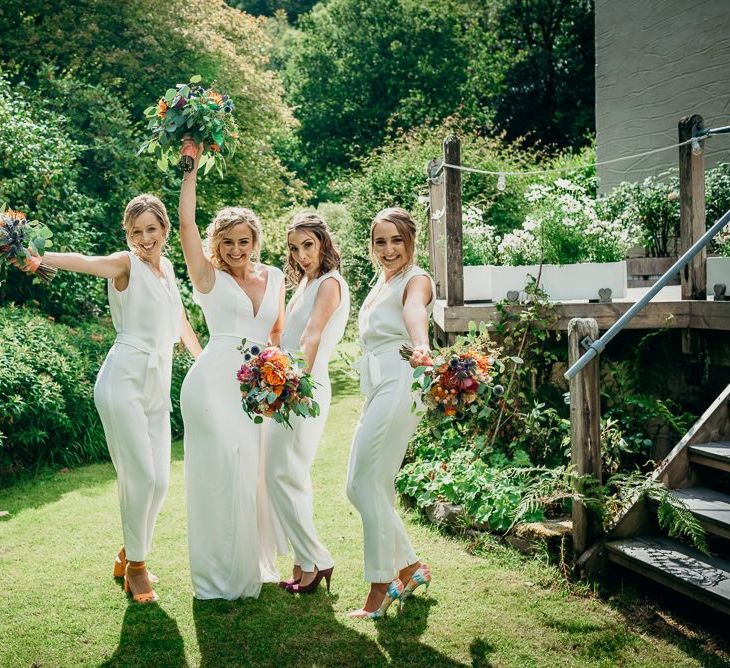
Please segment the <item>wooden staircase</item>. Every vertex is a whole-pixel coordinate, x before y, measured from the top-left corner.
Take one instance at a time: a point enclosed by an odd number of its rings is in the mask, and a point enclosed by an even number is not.
[[[653,505],[645,500],[639,501],[623,513],[603,541],[595,545],[581,556],[577,565],[589,573],[596,568],[602,557],[622,568],[627,569],[724,613],[730,615],[730,387],[729,385],[656,470],[653,477],[662,482],[681,499],[706,530],[711,556],[705,555],[687,543],[661,535]]]

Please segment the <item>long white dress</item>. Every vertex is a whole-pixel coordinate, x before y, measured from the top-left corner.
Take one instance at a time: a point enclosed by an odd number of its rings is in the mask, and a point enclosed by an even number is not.
[[[168,488],[170,464],[170,392],[173,346],[180,339],[183,308],[170,261],[162,257],[161,267],[165,276],[165,283],[153,272],[153,268],[129,251],[130,265],[129,284],[124,291],[117,290],[110,279],[108,283],[108,296],[112,318],[117,337],[98,374],[94,392],[94,400],[102,422],[110,455],[116,471],[124,542],[127,558],[133,561],[145,561],[151,547],[155,522]]]
[[[209,342],[186,376],[181,391],[181,408],[184,422],[185,470],[190,568],[195,597],[199,599],[257,597],[263,581],[277,581],[279,576],[272,567],[275,549],[266,504],[257,502],[262,450],[262,428],[243,412],[236,373],[245,359],[238,349],[244,337],[249,345],[265,346],[270,332],[278,316],[283,275],[279,269],[267,265],[268,276],[265,293],[258,311],[254,313],[252,302],[232,276],[225,271],[215,270],[215,284],[209,293],[192,292],[194,299],[202,308],[210,334]]]
[[[301,352],[300,340],[314,308],[319,288],[326,279],[336,280],[340,286],[340,303],[325,325],[311,372],[313,379],[319,385],[314,388],[313,394],[320,407],[320,415],[315,418],[292,417],[292,429],[273,421],[270,425],[266,466],[266,481],[276,518],[294,551],[294,562],[307,572],[330,568],[334,563],[330,554],[318,538],[314,525],[313,510],[313,495],[310,471],[326,422],[331,400],[331,388],[328,367],[332,355],[346,328],[350,306],[349,288],[339,272],[333,270],[309,282],[304,278],[287,305],[286,323],[281,342],[282,348],[294,354]],[[279,553],[285,553],[288,547],[279,544]]]
[[[382,275],[360,309],[359,316],[360,341],[364,354],[361,363],[361,389],[366,396],[364,408],[353,439],[348,470],[347,496],[362,516],[364,548],[364,579],[372,583],[386,583],[394,579],[399,571],[418,560],[395,506],[394,480],[401,465],[410,439],[421,418],[410,410],[414,399],[411,389],[413,370],[399,355],[400,346],[411,343],[403,316],[403,300],[405,288],[411,279],[428,273],[415,265],[386,284]],[[429,314],[433,305],[435,290],[432,281],[432,299],[428,306]]]

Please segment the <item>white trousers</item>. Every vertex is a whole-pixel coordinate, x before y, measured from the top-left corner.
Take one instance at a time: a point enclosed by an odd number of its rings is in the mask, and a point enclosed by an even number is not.
[[[418,561],[396,509],[394,480],[402,463],[408,443],[421,418],[411,411],[413,396],[410,387],[413,381],[413,371],[409,364],[401,359],[396,349],[375,356],[371,363],[377,363],[377,380],[370,377],[365,385],[370,387],[362,414],[354,436],[350,456],[347,486],[347,496],[362,516],[364,548],[364,580],[373,583],[384,583],[392,581],[401,569]]]
[[[310,471],[326,422],[331,400],[331,390],[329,378],[315,378],[321,385],[314,390],[314,397],[320,406],[320,415],[316,418],[305,418],[295,417],[291,418],[292,430],[271,420],[268,438],[269,443],[266,462],[266,484],[276,518],[294,553],[294,562],[306,572],[331,568],[334,563],[331,555],[318,538],[314,524],[313,509],[313,492]],[[284,545],[280,552],[287,552]]]
[[[149,410],[151,405],[160,405],[159,397],[149,397],[144,393],[150,391],[150,385],[145,386],[148,355],[127,346],[117,344],[110,351],[98,375],[94,392],[95,403],[103,426],[110,455],[116,471],[121,514],[123,538],[127,559],[134,561],[144,561],[151,549],[155,523],[169,486],[171,437],[169,412],[165,409]]]

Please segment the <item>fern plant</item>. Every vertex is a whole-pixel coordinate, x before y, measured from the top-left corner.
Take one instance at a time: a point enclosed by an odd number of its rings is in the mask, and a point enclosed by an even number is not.
[[[607,501],[604,525],[609,527],[620,511],[643,498],[657,503],[657,517],[660,528],[667,532],[669,536],[688,539],[701,553],[709,554],[705,530],[684,501],[675,495],[661,482],[637,470],[626,474],[616,474],[607,481],[606,489],[615,489],[614,493],[606,496]]]

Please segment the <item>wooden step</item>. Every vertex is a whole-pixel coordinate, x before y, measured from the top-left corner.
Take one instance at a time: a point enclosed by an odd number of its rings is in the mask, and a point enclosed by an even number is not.
[[[709,488],[697,487],[693,487],[676,490],[672,490],[672,494],[683,501],[689,509],[700,521],[706,531],[715,535],[730,539],[730,496]]]
[[[730,472],[730,442],[726,441],[698,444],[689,446],[689,456],[692,463]]]
[[[607,542],[606,547],[609,560],[705,604],[730,615],[730,561],[704,555],[693,548],[679,541],[664,537],[644,536]]]

